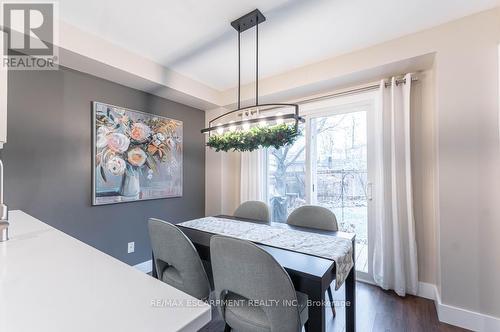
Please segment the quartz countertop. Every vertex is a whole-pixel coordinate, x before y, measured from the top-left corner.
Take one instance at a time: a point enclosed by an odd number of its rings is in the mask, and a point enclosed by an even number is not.
[[[21,211],[11,211],[9,216],[10,228],[10,241],[0,243],[0,332],[60,332],[118,331],[122,332],[157,331],[196,331],[211,320],[210,306],[199,302],[194,298],[40,221]]]

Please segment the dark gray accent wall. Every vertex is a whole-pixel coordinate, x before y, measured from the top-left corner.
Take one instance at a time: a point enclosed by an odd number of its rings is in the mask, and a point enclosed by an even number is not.
[[[8,142],[1,153],[5,166],[5,197],[10,209],[19,209],[102,251],[130,264],[136,264],[150,259],[150,245],[146,227],[148,217],[157,217],[174,223],[204,216],[205,188],[205,157],[204,138],[200,131],[204,124],[204,112],[102,79],[65,68],[55,71],[10,71],[8,78]],[[98,101],[165,116],[180,120],[184,122],[183,197],[91,207],[91,101]],[[127,254],[127,243],[135,240],[135,253]]]

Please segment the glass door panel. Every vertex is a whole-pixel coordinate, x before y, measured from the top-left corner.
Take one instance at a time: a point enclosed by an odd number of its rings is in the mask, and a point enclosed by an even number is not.
[[[312,203],[328,208],[335,213],[340,230],[348,232],[356,233],[357,270],[367,271],[368,263],[368,231],[367,222],[368,218],[367,189],[367,111],[363,110],[313,118],[311,123],[312,137],[312,153],[311,157],[312,167]]]

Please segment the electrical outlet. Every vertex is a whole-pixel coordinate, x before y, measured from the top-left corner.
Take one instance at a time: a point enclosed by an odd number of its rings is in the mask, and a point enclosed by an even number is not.
[[[135,242],[130,242],[129,241],[128,246],[127,252],[129,253],[133,253],[135,250]]]

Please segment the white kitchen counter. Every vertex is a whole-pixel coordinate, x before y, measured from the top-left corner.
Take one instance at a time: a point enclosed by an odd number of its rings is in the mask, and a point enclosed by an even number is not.
[[[20,211],[10,211],[10,240],[0,244],[0,332],[77,332],[118,331],[122,332],[163,331],[196,331],[210,321],[211,317],[210,305],[200,304],[192,297],[139,271],[132,267]]]

